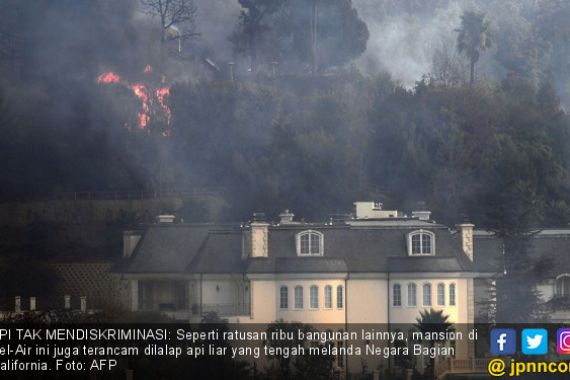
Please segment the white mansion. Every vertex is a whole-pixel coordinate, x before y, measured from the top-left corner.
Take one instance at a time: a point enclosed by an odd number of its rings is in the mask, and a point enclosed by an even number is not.
[[[278,320],[314,323],[414,323],[420,311],[428,308],[443,309],[453,323],[473,323],[478,317],[477,298],[486,296],[489,282],[495,275],[500,262],[488,263],[489,256],[500,258],[495,250],[479,261],[476,252],[480,241],[487,251],[500,249],[491,235],[474,233],[474,226],[468,223],[458,224],[454,230],[431,221],[429,211],[415,211],[409,218],[395,211],[383,210],[380,204],[372,202],[357,202],[355,217],[341,222],[316,224],[296,222],[288,211],[281,214],[279,223],[270,224],[259,214],[246,226],[173,223],[173,217],[163,216],[159,223],[149,226],[143,231],[127,231],[124,236],[124,265],[121,274],[129,284],[131,310],[161,310],[178,319],[196,321],[209,311],[214,311],[231,322],[250,323],[268,323]]]

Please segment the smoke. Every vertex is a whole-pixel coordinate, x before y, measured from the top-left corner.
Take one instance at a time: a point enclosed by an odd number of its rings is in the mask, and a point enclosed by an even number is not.
[[[215,60],[219,64],[223,61],[230,60],[233,54],[231,44],[228,38],[236,26],[241,8],[237,0],[218,0],[214,1],[208,0],[194,0],[198,9],[197,26],[200,36],[196,47],[203,55],[208,56]]]
[[[400,81],[405,87],[410,87],[424,75],[432,72],[434,51],[450,45],[454,47],[456,36],[454,30],[459,26],[459,22],[463,9],[458,3],[453,2],[443,7],[435,9],[432,14],[424,15],[420,13],[411,14],[403,10],[386,15],[375,0],[354,0],[354,4],[360,15],[367,24],[370,33],[370,37],[366,51],[356,62],[358,66],[365,74],[372,75],[376,74],[380,71],[388,71],[394,80]]]

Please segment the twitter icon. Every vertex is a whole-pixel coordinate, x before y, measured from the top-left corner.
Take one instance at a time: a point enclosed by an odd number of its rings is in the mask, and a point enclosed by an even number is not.
[[[548,332],[544,329],[523,329],[521,337],[521,345],[523,354],[532,355],[543,355],[547,354],[548,348]]]

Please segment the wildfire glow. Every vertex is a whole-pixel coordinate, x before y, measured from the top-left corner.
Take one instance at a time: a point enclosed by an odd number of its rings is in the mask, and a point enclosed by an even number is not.
[[[116,74],[112,72],[102,73],[97,79],[97,83],[117,83],[121,82],[121,77]]]
[[[137,124],[135,127],[139,129],[148,129],[152,119],[155,122],[162,117],[166,124],[166,129],[161,134],[166,137],[170,135],[172,113],[168,105],[168,99],[170,92],[170,87],[166,86],[155,88],[149,88],[147,85],[140,83],[131,84],[124,80],[117,74],[113,72],[105,72],[97,77],[97,83],[106,84],[120,84],[130,89],[133,93],[141,102],[141,108],[137,115]],[[151,73],[153,70],[151,66],[147,65],[144,70],[144,73]],[[165,76],[162,74],[161,82],[165,83]],[[162,115],[156,114],[159,109]],[[124,124],[129,128],[129,124]]]
[[[167,124],[170,125],[172,116],[169,108],[166,101],[170,93],[170,88],[168,87],[161,87],[156,90],[156,97],[158,101],[158,103],[166,116]]]

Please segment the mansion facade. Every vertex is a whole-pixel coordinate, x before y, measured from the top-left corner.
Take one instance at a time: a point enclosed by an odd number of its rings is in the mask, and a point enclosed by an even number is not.
[[[241,225],[225,224],[194,224],[176,223],[173,215],[161,215],[156,223],[139,230],[125,231],[123,238],[123,257],[115,272],[126,287],[130,309],[134,311],[160,311],[179,321],[198,322],[209,313],[213,312],[232,323],[268,324],[277,321],[335,325],[345,330],[356,324],[408,325],[415,324],[423,311],[430,309],[443,312],[451,324],[467,326],[494,321],[494,284],[505,272],[503,241],[491,232],[477,229],[467,222],[450,227],[434,222],[429,211],[413,211],[409,217],[397,211],[383,209],[381,204],[373,202],[356,202],[354,216],[326,223],[309,223],[294,220],[294,215],[287,210],[279,215],[279,222],[268,222],[263,214],[255,214],[252,221]],[[568,257],[570,229],[550,230],[533,233],[532,256],[536,258],[548,257],[553,264],[537,290],[547,305],[551,305],[550,318],[553,322],[567,321],[570,315],[570,268]],[[485,367],[486,359],[473,359],[482,354],[473,344],[453,342],[455,359],[438,363],[440,373],[454,370],[454,362],[465,366],[455,371],[478,371]]]
[[[260,214],[255,214],[252,222],[242,225],[224,225],[175,223],[173,216],[162,216],[157,224],[148,226],[144,231],[127,231],[124,235],[123,261],[120,271],[122,279],[128,283],[130,308],[134,311],[160,310],[179,320],[198,321],[208,312],[214,312],[232,322],[245,323],[269,323],[279,320],[312,324],[321,323],[347,324],[352,323],[415,323],[420,311],[427,309],[443,310],[452,323],[472,324],[485,313],[477,308],[477,299],[486,297],[500,265],[500,245],[484,242],[484,250],[499,251],[485,254],[481,260],[477,256],[479,241],[495,239],[489,234],[480,235],[470,223],[459,224],[452,229],[431,220],[429,211],[416,211],[410,216],[382,208],[380,204],[372,202],[357,202],[355,216],[338,222],[320,223],[297,222],[288,210],[281,214],[278,222],[270,223]],[[499,260],[494,263],[487,262],[489,255]]]

